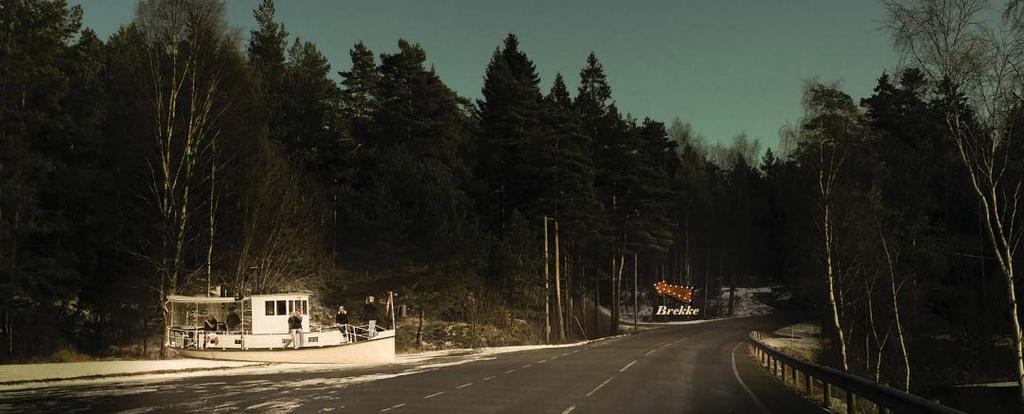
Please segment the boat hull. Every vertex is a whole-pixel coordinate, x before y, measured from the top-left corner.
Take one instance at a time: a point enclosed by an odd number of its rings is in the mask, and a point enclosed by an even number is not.
[[[380,332],[377,338],[365,341],[338,345],[318,347],[305,347],[297,349],[250,349],[246,350],[196,349],[180,349],[176,350],[183,356],[193,358],[223,360],[261,362],[288,363],[358,364],[369,364],[390,363],[395,361],[395,344],[394,331]]]

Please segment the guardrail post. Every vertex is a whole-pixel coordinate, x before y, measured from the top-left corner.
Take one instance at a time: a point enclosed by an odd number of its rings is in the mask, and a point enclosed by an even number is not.
[[[825,408],[831,408],[831,385],[823,381],[822,383],[823,387],[822,386],[823,392],[823,403]]]
[[[812,397],[813,387],[813,378],[806,372],[804,372],[805,386],[805,392],[807,395]]]
[[[848,389],[847,388],[846,393],[847,414],[851,414],[855,413],[855,404],[856,398],[852,390]]]

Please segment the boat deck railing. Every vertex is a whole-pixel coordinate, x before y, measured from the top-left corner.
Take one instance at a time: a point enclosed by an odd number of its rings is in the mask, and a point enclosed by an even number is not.
[[[255,334],[245,330],[205,330],[201,327],[183,326],[185,327],[171,327],[170,332],[170,347],[175,348],[195,349],[216,348],[222,348],[226,345],[210,341],[215,337],[227,340],[237,338],[246,343],[246,337],[276,337],[285,338],[289,337],[289,333],[265,333]],[[341,335],[338,345],[343,344],[361,342],[372,340],[387,329],[375,324],[371,324],[359,326],[346,324],[334,326],[320,326],[312,328],[308,331],[302,332],[303,336],[328,332],[340,331]]]

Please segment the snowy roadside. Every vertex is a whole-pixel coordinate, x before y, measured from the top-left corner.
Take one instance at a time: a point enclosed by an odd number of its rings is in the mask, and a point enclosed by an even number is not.
[[[4,391],[59,386],[65,386],[132,381],[137,382],[214,375],[239,375],[290,372],[308,372],[365,368],[382,364],[290,364],[189,359],[167,360],[92,361],[88,362],[0,365],[0,391]],[[472,349],[457,349],[398,355],[394,365],[412,367],[414,371],[404,372],[400,375],[448,366],[495,358],[498,354],[535,350],[577,347],[618,337],[614,336],[566,344],[495,347]],[[382,374],[347,378],[356,382],[386,378],[396,374]]]
[[[471,348],[465,348],[433,351],[418,353],[403,354],[396,357],[397,363],[414,363],[426,361],[437,358],[449,356],[462,356],[466,355],[477,356],[487,356],[515,352],[546,349],[551,349],[576,347],[620,337],[625,335],[612,336],[564,344],[542,345],[528,345],[497,347]]]
[[[736,288],[733,307],[733,315],[728,317],[709,319],[700,319],[681,321],[647,322],[643,321],[644,318],[650,318],[653,308],[649,306],[640,306],[638,317],[642,320],[636,323],[640,326],[684,325],[699,324],[738,318],[767,315],[776,311],[773,307],[759,300],[756,296],[771,295],[773,287],[756,287],[754,288]],[[626,304],[621,311],[619,321],[623,323],[633,324],[633,308]],[[730,294],[730,288],[724,286],[720,293],[720,300],[728,302]],[[600,311],[610,317],[610,312],[607,308],[599,307]]]
[[[809,322],[807,323],[800,323],[784,327],[772,332],[773,337],[768,337],[761,339],[761,342],[788,355],[811,362],[815,361],[818,354],[823,348],[821,325],[816,322]]]
[[[17,383],[47,381],[56,381],[116,376],[125,376],[145,374],[204,371],[268,365],[267,363],[230,361],[221,361],[194,359],[173,359],[169,360],[125,360],[58,363],[18,364],[0,365],[0,386]]]

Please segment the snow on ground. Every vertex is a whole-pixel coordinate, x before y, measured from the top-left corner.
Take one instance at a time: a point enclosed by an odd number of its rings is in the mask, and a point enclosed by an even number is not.
[[[473,349],[454,349],[399,355],[395,359],[400,363],[415,363],[441,357],[450,356],[470,355],[475,356],[487,356],[515,352],[544,349],[564,348],[581,346],[599,341],[617,337],[615,336],[564,344],[544,345],[528,345],[496,347],[488,347]]]
[[[958,385],[955,387],[966,388],[1016,388],[1020,385],[1015,381],[1005,381],[1001,382],[983,383]]]
[[[781,328],[772,333],[776,337],[765,338],[760,341],[771,347],[779,350],[786,354],[808,361],[815,361],[817,355],[823,348],[820,323],[814,322],[796,324]]]
[[[737,318],[766,315],[773,313],[775,309],[771,306],[761,301],[762,298],[770,298],[772,291],[772,287],[756,287],[754,288],[736,288],[734,300],[734,306],[732,318]],[[682,321],[658,322],[644,322],[645,317],[649,319],[654,308],[648,305],[640,305],[638,315],[641,325],[683,325],[704,323],[729,318],[701,319]],[[624,304],[620,312],[620,322],[633,324],[633,308],[628,304]],[[729,287],[723,287],[720,294],[722,313],[727,312],[730,292]],[[610,315],[610,310],[600,306],[600,311],[606,315]],[[667,305],[670,309],[678,307],[679,302],[674,300],[673,305]],[[702,308],[701,312],[706,311]]]
[[[472,355],[467,357],[442,362],[414,364],[395,364],[400,369],[394,372],[361,374],[345,376],[326,375],[295,381],[281,381],[274,377],[248,379],[237,382],[219,381],[194,383],[189,385],[200,397],[186,402],[157,407],[145,408],[142,412],[153,410],[168,411],[238,412],[248,410],[275,412],[291,412],[297,407],[309,402],[306,396],[299,398],[285,395],[297,388],[314,391],[325,397],[347,386],[422,373],[444,367],[491,359],[495,356]],[[66,397],[70,395],[79,398],[87,397],[91,398],[148,394],[160,392],[162,388],[159,382],[170,380],[211,375],[211,371],[199,372],[194,371],[168,374],[141,375],[128,377],[107,377],[89,380],[84,379],[43,383],[37,382],[8,385],[0,385],[0,389],[7,398],[38,398],[42,396]],[[317,364],[271,364],[258,366],[243,367],[216,372],[218,376],[250,376],[283,373],[305,373],[354,368],[350,365]],[[220,401],[224,403],[213,407],[209,406],[211,401]],[[233,398],[240,395],[248,395],[254,398]],[[233,402],[246,399],[244,405]],[[70,387],[84,384],[91,387]],[[0,403],[0,412],[5,407]]]
[[[736,288],[735,293],[733,309],[733,317],[744,317],[766,315],[773,312],[774,308],[758,299],[758,297],[769,297],[772,291],[772,287],[759,287],[755,288]],[[722,302],[721,305],[723,312],[728,312],[728,303],[730,296],[730,288],[723,287],[720,296]]]
[[[375,364],[360,365],[354,364],[303,364],[263,363],[190,359],[177,359],[154,361],[103,361],[68,363],[0,365],[0,391],[53,387],[58,380],[61,386],[107,383],[160,381],[170,379],[212,375],[254,375],[284,372],[292,373],[326,371],[367,367]],[[485,360],[493,359],[500,354],[532,350],[575,347],[610,339],[616,337],[608,337],[598,339],[559,345],[535,345],[446,350],[400,355],[396,356],[396,365],[408,365],[411,369],[395,374],[376,374],[331,379],[330,383],[335,385],[365,382],[412,374],[427,370]],[[323,385],[319,382],[311,385]]]
[[[195,359],[173,359],[171,360],[130,360],[59,363],[19,364],[0,365],[0,384],[16,382],[80,378],[85,377],[120,375],[130,375],[144,373],[183,371],[205,370],[234,368],[266,364],[261,363],[230,361],[219,361]]]

